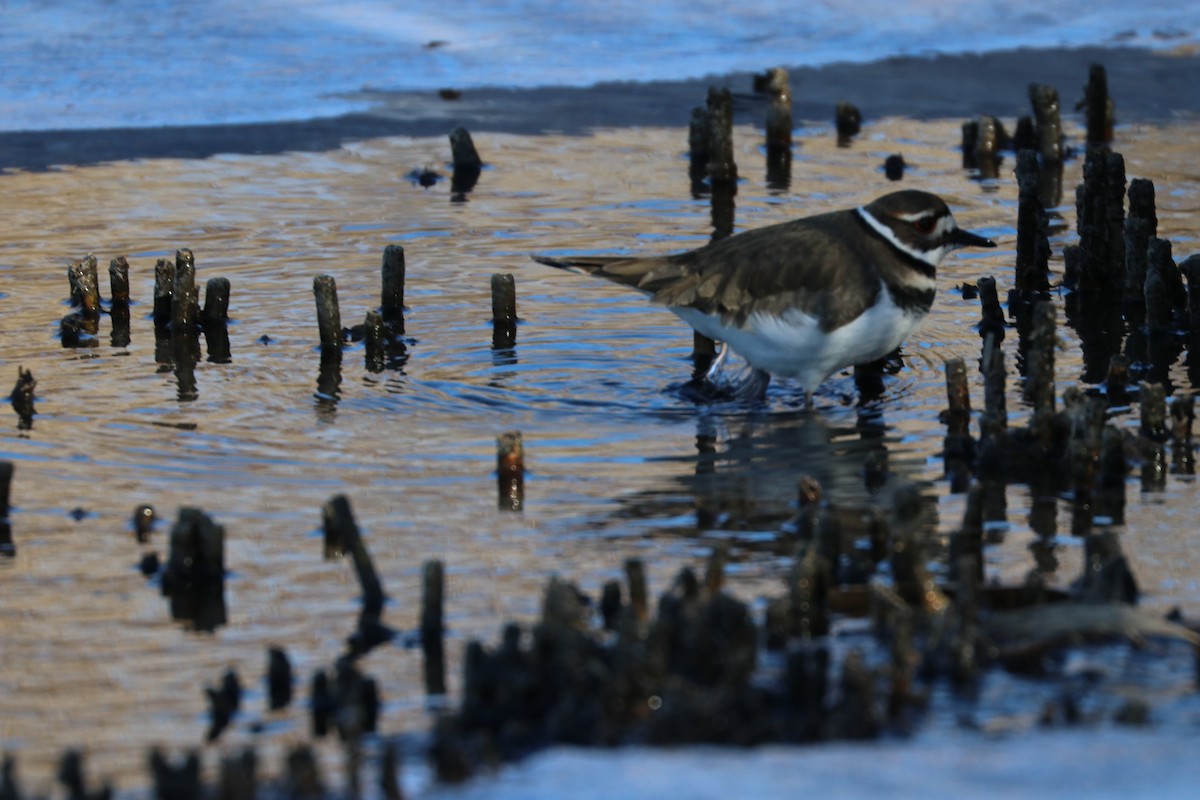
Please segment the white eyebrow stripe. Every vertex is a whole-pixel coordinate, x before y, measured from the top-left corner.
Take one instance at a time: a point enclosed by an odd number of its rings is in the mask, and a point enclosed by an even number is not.
[[[855,212],[877,233],[899,250],[915,258],[936,268],[945,254],[942,247],[931,251],[924,251],[913,248],[900,240],[892,229],[880,222],[867,211],[865,207],[859,206]]]

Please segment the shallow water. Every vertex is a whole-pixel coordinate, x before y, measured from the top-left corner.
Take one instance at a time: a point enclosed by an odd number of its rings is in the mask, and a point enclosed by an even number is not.
[[[0,239],[0,376],[13,381],[19,365],[37,377],[37,414],[31,431],[0,431],[0,452],[18,465],[13,487],[15,558],[0,561],[0,747],[18,753],[27,788],[46,793],[63,746],[86,745],[93,773],[126,788],[144,785],[146,747],[200,748],[208,719],[202,690],[234,666],[249,690],[241,716],[205,758],[254,741],[272,772],[284,747],[308,736],[305,708],[265,715],[261,682],[267,645],[285,646],[302,681],[334,661],[358,614],[358,588],[348,562],[322,559],[320,505],[336,493],[348,494],[391,601],[385,621],[409,631],[416,626],[421,564],[432,557],[446,561],[451,692],[457,684],[458,652],[469,637],[495,638],[503,619],[532,617],[548,575],[563,574],[593,593],[632,556],[644,558],[656,593],[685,564],[698,564],[718,538],[735,542],[730,588],[746,600],[777,592],[783,568],[772,542],[791,509],[799,474],[816,474],[836,503],[862,501],[861,467],[868,453],[886,452],[891,471],[921,483],[935,504],[939,534],[956,528],[963,505],[940,478],[945,358],[978,356],[978,305],[954,288],[988,274],[1011,287],[1017,195],[1012,179],[981,185],[959,169],[958,121],[923,123],[891,119],[869,126],[852,148],[838,149],[828,125],[801,128],[790,191],[767,189],[757,131],[737,129],[739,230],[864,202],[892,188],[880,169],[885,155],[901,151],[911,166],[904,183],[947,197],[961,225],[998,239],[998,250],[956,253],[944,264],[935,311],[904,349],[904,370],[885,378],[882,395],[862,405],[848,372],[826,382],[810,415],[796,386],[773,385],[764,407],[697,406],[675,391],[690,375],[691,332],[629,290],[535,265],[529,253],[667,252],[701,245],[712,230],[708,200],[690,195],[683,129],[610,129],[585,137],[476,136],[487,169],[466,202],[451,202],[446,180],[425,190],[405,176],[428,165],[448,176],[446,140],[376,139],[327,153],[123,163],[2,177],[8,215]],[[200,506],[227,527],[228,624],[210,635],[190,632],[170,620],[167,603],[135,568],[142,549],[129,533],[129,514],[146,501],[165,519],[150,547],[165,555],[165,533],[180,506]],[[199,363],[196,399],[181,401],[175,373],[156,362],[151,311],[154,259],[192,248],[199,282],[221,275],[232,281],[231,364]],[[317,394],[318,354],[311,279],[322,272],[335,276],[347,327],[379,303],[379,257],[389,242],[406,247],[409,351],[401,369],[367,372],[360,344],[346,349],[336,398]],[[1164,491],[1141,494],[1132,475],[1125,548],[1151,608],[1200,605],[1200,551],[1195,546],[1193,480],[1172,475]],[[1177,260],[1197,249],[1193,226],[1200,202],[1189,126],[1121,128],[1118,142],[1131,176],[1153,177],[1158,187],[1159,234],[1173,239]],[[133,343],[112,348],[105,318],[97,348],[64,350],[55,336],[67,293],[65,265],[88,252],[131,259]],[[419,651],[389,645],[368,655],[362,668],[381,683],[383,733],[422,732],[426,723]],[[988,576],[1018,581],[1031,569],[1028,490],[1009,488],[1009,527],[987,553]],[[529,469],[524,514],[496,512],[495,436],[509,428],[523,431]],[[521,320],[513,352],[492,350],[489,276],[514,273]],[[1062,505],[1054,583],[1065,586],[1077,575],[1082,547],[1069,537],[1069,506]],[[1082,380],[1078,341],[1063,325],[1057,372],[1059,391]],[[1053,250],[1073,240],[1073,207],[1065,206]],[[324,743],[320,754],[331,766],[340,762],[337,744]],[[1014,387],[1009,390],[1013,425],[1025,414]],[[1072,161],[1063,184],[1070,198],[1081,166]],[[1192,391],[1182,365],[1170,374],[1180,391]],[[1170,707],[1183,690],[1168,680],[1162,700]],[[1118,420],[1134,428],[1136,409]]]

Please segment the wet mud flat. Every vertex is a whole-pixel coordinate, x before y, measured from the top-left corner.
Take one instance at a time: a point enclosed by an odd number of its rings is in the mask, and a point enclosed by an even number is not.
[[[1085,170],[1083,116],[1067,114],[1063,200],[1046,210],[1049,281],[1015,303],[1021,199],[1009,153],[991,181],[962,167],[962,119],[877,118],[866,108],[865,126],[840,148],[832,117],[798,125],[787,185],[770,180],[762,127],[736,125],[731,145],[741,178],[731,211],[738,229],[862,203],[890,189],[883,160],[899,152],[907,165],[903,182],[946,196],[962,225],[1000,240],[998,251],[954,257],[944,265],[933,315],[882,373],[834,376],[808,414],[795,387],[773,386],[764,406],[698,404],[681,389],[693,372],[691,332],[632,293],[533,265],[529,253],[667,252],[699,246],[714,232],[714,202],[689,176],[687,126],[600,130],[578,137],[475,133],[485,167],[469,192],[453,191],[446,138],[376,138],[325,152],[118,163],[4,175],[13,214],[0,242],[4,369],[33,376],[33,415],[14,414],[3,447],[14,468],[3,584],[5,674],[0,729],[26,791],[51,792],[65,747],[86,749],[86,792],[105,780],[124,790],[148,785],[147,748],[158,746],[172,765],[196,750],[212,783],[220,761],[254,746],[263,782],[293,776],[285,791],[301,794],[314,763],[335,792],[361,752],[364,792],[397,760],[410,791],[430,781],[425,641],[443,629],[448,715],[433,743],[472,771],[556,741],[655,741],[682,692],[718,707],[701,718],[675,717],[675,726],[696,741],[813,741],[876,735],[1015,733],[1082,725],[1101,741],[1123,720],[1185,737],[1195,713],[1194,610],[1199,599],[1190,515],[1195,503],[1183,402],[1195,389],[1189,318],[1172,319],[1165,341],[1120,322],[1082,333],[1077,318],[1088,282],[1063,292],[1064,247],[1081,242],[1072,195]],[[1195,248],[1191,124],[1123,124],[1113,142],[1128,175],[1153,179],[1157,236],[1171,239],[1179,263]],[[313,279],[332,277],[346,329],[378,310],[388,244],[405,249],[404,328],[375,360],[364,338],[337,344],[336,370],[322,356]],[[181,348],[155,321],[156,266],[183,261],[197,288],[225,277],[229,309],[209,329],[225,328],[227,349],[200,337]],[[221,613],[202,622],[181,616],[145,557],[209,539],[221,527]],[[562,710],[579,688],[538,695],[538,672],[596,677],[570,659],[617,660],[630,734],[588,726]],[[64,320],[87,311],[86,291],[72,308],[67,267],[92,252],[101,265],[125,256],[129,278],[128,330],[117,338],[110,296],[94,330],[64,348]],[[1032,451],[1009,450],[1010,470],[985,489],[984,426],[997,394],[979,364],[986,347],[1003,354],[1007,431],[1028,431],[1056,475],[1036,481],[1022,467]],[[785,735],[755,738],[729,722],[755,704],[722,682],[764,677],[788,697],[766,705]],[[1080,511],[1080,497],[1102,488],[1104,441],[1120,443],[1121,515]],[[335,496],[349,498],[371,570],[353,543],[328,541]],[[513,275],[518,323],[510,332],[496,326],[495,275]],[[497,437],[520,430],[524,458],[519,511],[512,512],[516,472],[497,453]],[[1003,300],[1004,339],[980,337],[989,275]],[[315,737],[313,708],[353,708],[357,726]],[[146,502],[163,518],[140,542],[133,511]],[[421,612],[433,584],[444,569],[444,615]],[[272,646],[287,654],[292,680],[270,671]],[[281,681],[295,689],[292,703],[272,708]],[[502,678],[522,681],[511,712]],[[967,388],[947,394],[947,363]],[[1032,389],[1031,362],[1054,380]],[[506,619],[540,627],[500,632]],[[1120,354],[1128,372],[1109,375]]]

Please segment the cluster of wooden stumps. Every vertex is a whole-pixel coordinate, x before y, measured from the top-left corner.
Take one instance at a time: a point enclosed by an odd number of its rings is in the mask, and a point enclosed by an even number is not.
[[[155,265],[155,283],[153,301],[153,320],[155,332],[155,360],[166,370],[173,369],[177,377],[179,400],[191,400],[197,397],[195,366],[200,357],[199,336],[203,334],[207,349],[207,361],[214,363],[228,363],[231,359],[227,324],[230,299],[230,282],[224,277],[212,277],[206,284],[204,306],[200,307],[194,255],[189,249],[179,249],[173,260],[159,258]],[[67,267],[72,310],[60,321],[60,340],[65,348],[89,348],[98,346],[101,315],[107,312],[111,321],[111,343],[113,347],[127,347],[130,342],[130,265],[125,257],[113,258],[109,264],[110,298],[106,304],[100,296],[97,258],[91,254]],[[32,415],[32,399],[27,412]]]
[[[163,370],[175,370],[179,400],[194,400],[198,395],[194,369],[200,357],[199,335],[204,335],[209,363],[230,363],[231,359],[228,329],[231,282],[221,276],[207,280],[203,308],[199,302],[195,257],[189,248],[176,251],[174,260],[158,258],[154,270],[153,319],[155,334],[155,359]],[[340,383],[340,349],[346,340],[365,340],[367,368],[373,372],[402,368],[407,356],[404,335],[404,291],[405,269],[403,248],[393,245],[384,250],[382,302],[379,308],[368,313],[363,324],[343,331],[333,277],[321,275],[314,280],[322,358],[317,396],[336,400]],[[111,321],[111,346],[124,348],[130,344],[130,265],[124,256],[109,261],[110,298],[106,301],[101,296],[97,256],[90,254],[67,267],[71,310],[59,321],[60,341],[65,348],[98,347],[101,317],[107,313]],[[468,130],[455,128],[449,135],[453,161],[452,200],[463,202],[478,180],[484,166]],[[515,292],[511,275],[493,277],[494,350],[510,353],[514,345],[516,325]],[[32,427],[36,381],[31,373],[21,368],[10,400],[23,430]]]
[[[362,794],[365,736],[377,734],[381,700],[377,681],[359,669],[359,659],[376,647],[392,640],[398,635],[382,621],[386,594],[345,495],[332,497],[322,509],[325,557],[332,560],[348,556],[360,584],[362,603],[356,626],[346,639],[346,650],[327,668],[318,668],[310,678],[307,704],[313,740],[336,734],[346,753],[346,785],[355,797]],[[170,556],[160,574],[163,593],[171,598],[173,615],[207,631],[224,623],[224,529],[200,510],[184,508],[169,535]],[[221,760],[216,795],[231,800],[251,800],[264,792],[281,792],[284,797],[324,798],[324,780],[311,744],[292,746],[276,781],[264,781],[258,773],[258,758],[252,747]],[[420,619],[415,634],[404,638],[418,642],[423,651],[426,692],[433,697],[446,693],[444,642],[444,572],[440,560],[424,564]],[[192,752],[173,764],[157,748],[149,753],[148,761],[157,796],[166,800],[192,800],[212,790],[203,783],[198,753]],[[242,681],[231,668],[214,685],[202,687],[209,704],[208,742],[216,741],[244,713]],[[282,647],[268,647],[264,675],[266,711],[279,712],[294,702],[296,678],[292,663]],[[72,800],[111,797],[111,788],[87,789],[80,751],[66,751],[58,777]],[[380,788],[385,798],[401,798],[399,783],[400,760],[395,741],[380,741],[377,748]],[[15,800],[23,797],[17,781],[15,760],[6,754],[0,779],[0,799]],[[150,506],[140,506],[134,511],[133,531],[140,544],[152,541],[155,515]],[[0,461],[0,500],[6,500],[12,465]],[[179,614],[176,606],[190,606]]]
[[[982,478],[970,484],[962,526],[944,542],[929,536],[918,488],[875,473],[867,478],[889,504],[844,509],[826,503],[819,483],[801,478],[798,514],[787,529],[795,551],[781,593],[769,598],[761,619],[749,605],[722,591],[727,550],[718,546],[701,573],[685,567],[652,609],[642,562],[626,561],[624,581],[608,581],[597,599],[557,577],[547,583],[540,620],[529,628],[507,624],[494,647],[471,641],[466,648],[461,706],[436,721],[431,757],[441,780],[457,781],[498,760],[515,759],[552,744],[580,745],[801,742],[868,738],[911,729],[927,705],[930,687],[943,680],[969,697],[985,667],[998,664],[1017,671],[1037,671],[1063,647],[1089,639],[1157,637],[1191,647],[1200,657],[1200,635],[1189,627],[1134,608],[1138,588],[1114,531],[1086,532],[1084,570],[1070,592],[1051,590],[1034,572],[1024,585],[1002,586],[983,582],[983,556],[991,498]],[[1095,427],[1058,436],[1083,489],[1084,464],[1114,458],[1105,475],[1126,475],[1125,450],[1100,454]],[[834,615],[870,617],[877,644],[837,648],[828,635]],[[1145,703],[1130,699],[1113,714],[1117,721],[1145,720]],[[951,365],[951,392],[961,399],[964,364]],[[1055,426],[1078,424],[1079,407],[1054,418]],[[1048,724],[1064,716],[1053,702],[1042,711]],[[971,415],[960,399],[952,402],[951,414]],[[1035,434],[1010,431],[1013,440],[1030,442]],[[878,579],[884,564],[891,579]],[[1190,439],[1179,449],[1193,452]]]
[[[367,311],[363,324],[347,328],[342,327],[342,315],[334,277],[326,274],[315,277],[313,283],[321,353],[317,387],[317,401],[334,407],[339,399],[343,350],[349,342],[364,341],[365,366],[369,372],[380,373],[386,370],[402,370],[408,359],[408,348],[413,341],[405,337],[405,251],[401,245],[389,245],[384,248],[382,266],[382,300],[380,308]],[[491,276],[492,322],[492,350],[497,363],[512,363],[515,358],[516,337],[518,323],[515,279],[511,273],[498,273]]]
[[[200,755],[194,751],[173,762],[159,749],[151,750],[147,758],[147,767],[152,780],[154,796],[160,800],[193,800],[208,796],[229,800],[252,800],[264,796],[316,800],[330,796],[316,753],[311,745],[303,743],[289,747],[276,779],[263,777],[259,757],[251,746],[221,758],[217,782],[211,786],[203,780]],[[107,782],[93,788],[86,775],[84,753],[71,748],[61,756],[56,777],[67,800],[111,800],[114,790]],[[377,786],[381,796],[388,800],[400,800],[403,796],[399,782],[399,758],[394,744],[388,743],[383,746],[380,760]],[[20,800],[26,796],[21,789],[15,757],[5,754],[0,769],[0,797],[4,800]],[[360,788],[356,782],[353,787],[357,797]]]

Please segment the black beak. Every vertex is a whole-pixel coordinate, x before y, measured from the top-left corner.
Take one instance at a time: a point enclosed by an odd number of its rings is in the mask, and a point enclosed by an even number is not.
[[[996,246],[995,242],[990,239],[962,229],[957,228],[947,234],[947,241],[956,247],[970,246],[987,247],[991,248]]]

